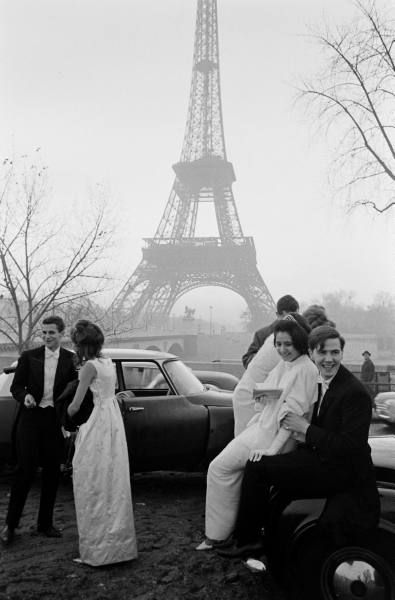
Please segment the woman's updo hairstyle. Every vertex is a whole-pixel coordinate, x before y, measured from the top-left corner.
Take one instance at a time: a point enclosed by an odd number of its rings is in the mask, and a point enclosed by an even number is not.
[[[79,362],[83,362],[87,360],[99,357],[104,343],[104,336],[100,328],[95,324],[88,320],[81,319],[77,322],[73,328],[70,336],[72,341],[75,346]]]
[[[305,318],[298,313],[290,313],[275,323],[274,330],[274,343],[276,343],[276,337],[279,332],[284,332],[289,334],[292,340],[293,345],[300,354],[308,354],[308,335],[311,329]]]
[[[335,323],[329,320],[326,314],[325,308],[321,305],[313,304],[306,309],[302,314],[307,321],[311,328],[312,329],[319,326],[326,325],[335,327]]]

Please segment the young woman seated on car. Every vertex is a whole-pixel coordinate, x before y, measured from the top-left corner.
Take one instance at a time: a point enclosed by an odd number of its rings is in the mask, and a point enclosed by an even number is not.
[[[310,329],[303,317],[295,313],[276,323],[274,334],[274,344],[281,360],[272,370],[265,381],[265,388],[278,390],[277,394],[273,393],[268,395],[264,402],[262,411],[257,413],[251,420],[246,429],[230,442],[226,447],[210,464],[207,477],[205,528],[206,539],[196,548],[200,550],[207,550],[219,545],[223,545],[232,533],[237,515],[241,484],[244,468],[248,460],[258,460],[264,455],[270,455],[287,452],[293,449],[296,442],[291,438],[291,432],[280,425],[288,410],[302,416],[311,413],[312,406],[317,399],[317,386],[318,370],[308,355],[308,334]]]

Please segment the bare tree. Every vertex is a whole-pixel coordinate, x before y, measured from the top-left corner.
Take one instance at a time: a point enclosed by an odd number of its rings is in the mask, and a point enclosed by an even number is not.
[[[101,263],[108,245],[111,231],[106,224],[105,202],[99,202],[93,207],[73,213],[71,205],[66,219],[61,219],[51,212],[51,204],[48,198],[48,183],[46,167],[37,164],[38,160],[29,165],[25,160],[22,165],[8,159],[3,160],[2,183],[0,191],[0,291],[1,295],[0,336],[21,351],[32,344],[40,321],[48,313],[61,310],[67,305],[82,299],[101,289],[106,278]]]
[[[395,205],[395,9],[389,5],[387,11],[379,10],[375,0],[358,1],[354,3],[358,10],[357,20],[342,28],[327,27],[324,33],[314,36],[326,57],[325,70],[312,82],[303,82],[300,92],[302,97],[310,100],[318,115],[318,122],[326,128],[325,132],[335,144],[336,156],[333,165],[333,173],[336,187],[345,192],[349,206],[367,206],[382,214]]]

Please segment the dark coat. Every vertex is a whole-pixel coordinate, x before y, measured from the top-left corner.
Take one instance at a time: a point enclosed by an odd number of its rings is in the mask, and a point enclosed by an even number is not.
[[[242,357],[242,362],[245,369],[247,369],[248,365],[268,337],[273,333],[277,320],[270,324],[260,329],[255,332],[253,339],[245,354]]]
[[[373,362],[369,357],[368,359],[364,360],[364,361],[361,366],[361,380],[364,382],[372,382],[374,381],[375,371],[375,366]]]
[[[306,433],[306,444],[315,450],[322,461],[329,463],[335,467],[357,472],[362,476],[361,471],[371,471],[372,462],[370,456],[371,452],[368,443],[369,429],[372,415],[371,400],[365,388],[357,378],[341,364],[339,370],[331,382],[322,401],[318,416],[313,416],[312,422]]]
[[[341,365],[323,399],[318,416],[313,416],[312,422],[306,433],[306,445],[316,452],[320,460],[335,472],[346,473],[349,483],[349,489],[329,497],[320,519],[321,527],[340,545],[350,539],[357,543],[358,537],[371,530],[377,525],[380,512],[380,505],[368,437],[372,414],[371,401],[366,389],[354,375]]]
[[[19,358],[11,388],[11,393],[16,400],[23,406],[24,401],[26,394],[31,394],[34,398],[38,406],[42,400],[44,389],[44,375],[45,353],[45,346],[43,346],[23,352]],[[55,377],[53,391],[53,397],[55,398],[61,394],[69,381],[77,378],[77,373],[74,361],[74,353],[61,347]]]
[[[78,380],[74,380],[69,382],[64,390],[54,401],[54,405],[57,413],[58,419],[66,431],[74,432],[78,429],[76,428],[87,421],[94,407],[93,400],[93,395],[89,387],[82,402],[78,412],[72,417],[69,416],[67,411],[68,407],[73,400],[78,386]]]

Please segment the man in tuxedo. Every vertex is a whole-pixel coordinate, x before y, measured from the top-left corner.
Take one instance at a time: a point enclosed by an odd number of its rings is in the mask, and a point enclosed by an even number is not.
[[[248,365],[256,354],[267,338],[273,333],[275,324],[276,324],[277,320],[282,318],[288,314],[299,311],[299,304],[293,296],[289,295],[285,295],[278,300],[276,307],[276,311],[277,319],[270,324],[256,331],[252,341],[246,352],[242,357],[242,362],[245,369],[247,369]]]
[[[64,389],[68,382],[78,377],[72,352],[61,347],[60,343],[65,329],[65,325],[62,318],[55,316],[44,318],[42,325],[42,334],[44,345],[24,352],[20,355],[11,388],[12,395],[20,404],[16,433],[17,468],[12,486],[5,526],[0,534],[0,539],[4,545],[12,543],[15,528],[19,526],[19,521],[38,466],[42,466],[40,504],[37,523],[37,532],[50,537],[61,537],[61,533],[53,524],[53,513],[60,472],[60,465],[63,442],[61,428],[54,409],[54,400]]]
[[[229,549],[217,550],[219,554],[230,557],[246,556],[263,549],[262,528],[270,524],[264,520],[269,516],[268,507],[271,487],[274,486],[291,498],[334,498],[332,502],[326,505],[327,522],[332,519],[331,526],[341,520],[346,529],[350,530],[351,520],[355,531],[366,528],[368,521],[374,528],[379,518],[380,506],[368,438],[369,427],[371,420],[371,401],[363,384],[341,364],[343,354],[344,340],[334,327],[321,326],[314,329],[309,336],[309,347],[311,356],[320,371],[319,398],[314,408],[311,424],[303,417],[290,413],[283,419],[282,426],[292,431],[292,436],[300,442],[297,449],[289,453],[269,456],[267,452],[260,459],[247,462],[243,480],[239,510],[235,531],[235,543]],[[351,499],[356,501],[356,510],[346,513],[344,506]]]

